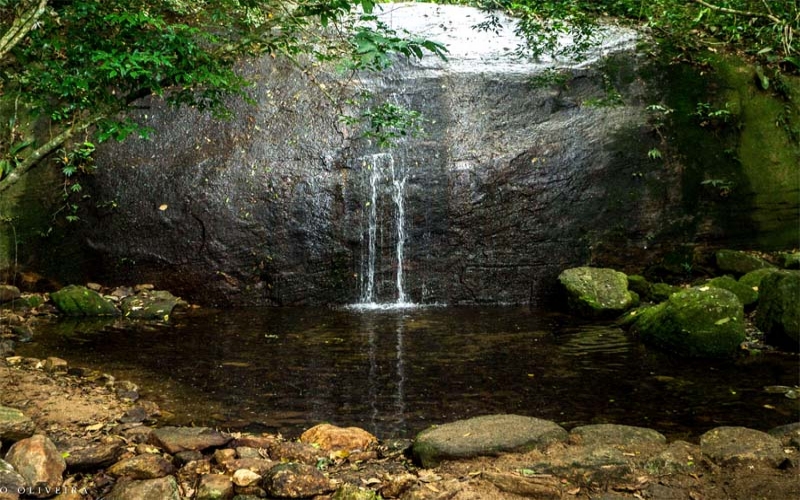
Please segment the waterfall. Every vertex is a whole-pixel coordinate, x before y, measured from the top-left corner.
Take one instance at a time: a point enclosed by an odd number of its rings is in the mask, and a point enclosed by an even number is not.
[[[365,242],[365,254],[362,260],[361,287],[360,306],[405,307],[414,305],[408,302],[404,287],[404,272],[403,265],[406,239],[405,218],[405,191],[407,175],[402,165],[397,164],[393,155],[389,153],[377,153],[362,158],[362,167],[367,178],[366,187],[367,207],[365,219],[366,225],[363,238]],[[380,302],[379,292],[380,288],[379,278],[382,273],[375,269],[380,266],[383,246],[379,244],[384,226],[391,228],[395,239],[394,251],[391,257],[396,268],[394,303]],[[393,212],[392,220],[384,220],[383,213]],[[391,202],[391,207],[386,206]]]

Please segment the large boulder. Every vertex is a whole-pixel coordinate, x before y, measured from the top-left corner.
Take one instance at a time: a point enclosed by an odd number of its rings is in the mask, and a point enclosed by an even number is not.
[[[634,297],[628,289],[628,279],[625,274],[612,269],[585,267],[564,270],[559,276],[559,281],[566,291],[568,304],[571,310],[583,316],[592,318],[617,316],[634,305]]]
[[[735,464],[743,464],[748,465],[758,462],[777,467],[783,463],[786,458],[781,442],[767,433],[742,427],[718,427],[707,432],[700,437],[700,446],[703,454],[709,457],[712,461],[721,466]]]
[[[208,448],[224,446],[233,438],[228,435],[212,429],[203,427],[173,427],[169,426],[157,429],[153,433],[154,441],[161,447],[168,452],[174,454],[183,451],[192,450],[201,451]]]
[[[763,278],[759,290],[759,300],[755,320],[757,326],[766,334],[766,342],[796,351],[800,348],[800,271],[785,270],[773,273]]]
[[[775,268],[762,268],[750,272],[740,277],[738,282],[752,289],[757,292],[759,289],[763,278],[779,270]]]
[[[104,298],[98,293],[85,287],[76,285],[71,285],[49,295],[51,299],[61,313],[70,316],[118,316],[119,312],[111,301]]]
[[[715,287],[703,286],[688,289],[671,295],[667,301],[659,305],[642,311],[633,326],[633,330],[639,334],[644,342],[660,347],[678,354],[697,357],[727,357],[734,354],[745,337],[743,318],[744,313],[742,304],[732,292]]]
[[[552,422],[535,418],[516,415],[489,415],[454,422],[429,428],[417,436],[412,447],[412,455],[424,467],[434,467],[443,460],[497,455],[502,452],[526,451],[545,447],[555,442],[564,441],[568,435],[562,427]]]
[[[759,269],[776,267],[770,263],[763,259],[754,255],[742,251],[732,250],[718,250],[715,255],[717,266],[722,272],[733,274],[737,276],[743,275],[752,271]]]

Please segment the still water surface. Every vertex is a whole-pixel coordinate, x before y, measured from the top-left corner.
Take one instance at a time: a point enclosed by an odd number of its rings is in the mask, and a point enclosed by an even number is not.
[[[320,421],[363,427],[381,437],[408,437],[430,425],[487,413],[516,413],[556,421],[567,427],[590,423],[616,423],[652,427],[672,437],[692,438],[717,425],[742,425],[763,430],[798,420],[798,401],[764,391],[764,386],[798,385],[798,357],[770,354],[733,362],[678,359],[647,348],[618,328],[585,323],[524,308],[430,308],[360,311],[343,309],[297,308],[207,311],[174,318],[171,325],[161,326],[63,321],[41,328],[35,343],[21,346],[18,354],[42,357],[54,355],[68,360],[71,365],[92,367],[138,383],[144,398],[153,400],[173,415],[167,421],[179,424],[213,425],[231,429],[266,430],[292,436]]]

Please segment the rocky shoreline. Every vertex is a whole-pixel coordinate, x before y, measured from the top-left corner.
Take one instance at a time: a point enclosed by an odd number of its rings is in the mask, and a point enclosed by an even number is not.
[[[716,427],[694,441],[670,441],[653,429],[609,424],[587,425],[566,429],[554,422],[518,415],[488,415],[431,427],[410,440],[382,440],[361,429],[318,424],[295,439],[279,435],[232,432],[202,427],[160,426],[160,409],[152,402],[140,400],[136,384],[76,366],[58,358],[37,359],[14,356],[14,343],[31,341],[37,319],[58,314],[84,316],[98,314],[151,321],[167,321],[174,310],[192,306],[149,285],[109,289],[90,283],[85,287],[67,287],[53,294],[22,294],[8,286],[0,287],[0,302],[14,300],[18,307],[4,310],[0,344],[0,500],[25,498],[92,499],[200,499],[313,498],[319,500],[431,499],[511,499],[515,498],[574,499],[769,499],[800,498],[800,421],[764,432],[742,427]],[[719,280],[682,288],[592,268],[578,268],[569,279],[581,289],[568,300],[574,311],[601,318],[609,310],[637,328],[636,323],[673,324],[656,315],[694,308],[679,301],[710,291],[735,304],[718,317],[708,311],[720,301],[699,302],[705,327],[697,329],[714,339],[720,327],[727,332],[735,325],[734,339],[723,354],[741,350],[745,327],[752,318],[753,303],[764,309],[764,302],[742,300],[751,269],[736,271],[740,279]],[[748,291],[757,292],[764,276],[796,280],[800,271],[767,270]],[[677,346],[659,332],[655,346],[672,349]],[[640,300],[660,304],[631,310]],[[681,344],[678,355],[697,354]],[[619,281],[618,291],[607,284]]]
[[[719,498],[795,498],[800,496],[800,422],[765,432],[739,427],[720,427],[703,434],[697,443],[667,440],[653,429],[607,424],[580,426],[567,431],[554,422],[514,415],[491,415],[453,422],[423,431],[413,440],[380,440],[361,429],[320,424],[306,431],[297,440],[269,434],[228,433],[204,427],[157,427],[158,408],[151,403],[131,400],[131,386],[108,377],[71,375],[65,363],[53,358],[42,361],[12,357],[0,365],[0,436],[4,460],[0,461],[0,499],[24,498],[93,499],[245,499],[266,498],[365,499],[389,498],[424,499],[544,498],[548,499]],[[95,412],[67,414],[80,405]],[[27,393],[12,394],[14,384]],[[33,385],[43,389],[38,393],[28,392]]]

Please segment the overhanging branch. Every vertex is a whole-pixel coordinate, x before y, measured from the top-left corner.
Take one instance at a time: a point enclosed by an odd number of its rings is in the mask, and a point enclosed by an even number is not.
[[[41,159],[59,147],[76,134],[83,131],[96,123],[105,117],[104,113],[90,116],[68,128],[63,131],[38,148],[21,162],[11,173],[0,181],[0,192],[4,191],[19,180],[25,174],[39,164]]]
[[[41,16],[45,11],[48,0],[39,0],[38,5],[32,4],[17,17],[13,22],[11,26],[3,35],[0,39],[0,62],[4,59],[10,50],[20,42],[34,27]]]

